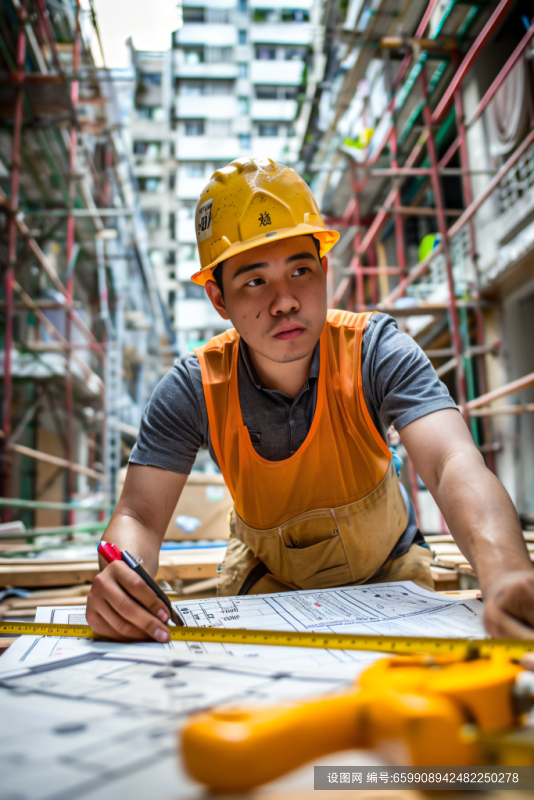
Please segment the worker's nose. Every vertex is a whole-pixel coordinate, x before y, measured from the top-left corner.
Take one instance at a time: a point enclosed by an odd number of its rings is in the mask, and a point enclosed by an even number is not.
[[[300,304],[294,294],[293,287],[282,284],[276,287],[275,295],[271,305],[270,311],[273,316],[278,316],[285,315],[297,312],[300,308]]]

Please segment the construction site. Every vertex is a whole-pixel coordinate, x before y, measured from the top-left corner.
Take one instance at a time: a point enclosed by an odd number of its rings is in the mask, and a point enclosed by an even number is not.
[[[151,9],[112,0],[0,0],[0,347],[2,412],[0,456],[0,800],[168,800],[225,794],[303,799],[317,790],[374,791],[391,800],[422,800],[430,790],[508,792],[520,800],[534,790],[534,14],[531,0],[160,0]],[[150,49],[127,17],[150,30],[172,19],[163,50]],[[114,37],[124,45],[128,65],[107,54]]]

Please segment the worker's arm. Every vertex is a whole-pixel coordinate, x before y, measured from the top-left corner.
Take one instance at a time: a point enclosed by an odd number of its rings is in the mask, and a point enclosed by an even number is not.
[[[523,539],[521,525],[515,508],[506,490],[500,482],[486,467],[460,414],[453,409],[445,409],[424,416],[405,426],[400,433],[401,439],[418,473],[438,504],[454,538],[463,553],[475,569],[484,597],[484,621],[486,629],[491,635],[499,637],[534,638],[534,571]]]
[[[158,569],[160,548],[168,525],[187,479],[186,475],[154,467],[130,464],[121,497],[103,537],[104,541],[110,542],[142,559],[143,566],[154,578]],[[87,621],[95,631],[109,638],[124,640],[137,640],[151,637],[161,642],[169,641],[169,631],[165,624],[169,617],[168,610],[142,579],[122,561],[115,561],[108,565],[100,556],[101,572],[94,580],[87,602]]]

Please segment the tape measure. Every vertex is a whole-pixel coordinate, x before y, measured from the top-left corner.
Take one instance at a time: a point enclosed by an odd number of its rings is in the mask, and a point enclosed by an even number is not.
[[[300,647],[321,649],[370,651],[405,655],[418,654],[455,656],[461,658],[477,655],[483,657],[489,656],[496,647],[505,650],[511,658],[518,659],[534,651],[534,641],[510,639],[478,639],[474,640],[445,638],[385,636],[308,632],[300,632],[169,626],[171,640],[189,642]],[[101,638],[88,626],[69,624],[64,625],[41,623],[1,622],[0,635],[28,635],[93,639]]]

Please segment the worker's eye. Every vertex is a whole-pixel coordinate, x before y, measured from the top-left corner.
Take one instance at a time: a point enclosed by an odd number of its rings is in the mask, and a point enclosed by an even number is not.
[[[299,267],[293,272],[292,276],[302,276],[311,271],[308,267],[302,266],[303,267]]]
[[[250,286],[254,287],[255,286],[259,286],[265,283],[263,279],[258,277],[258,278],[251,279],[250,281],[246,283],[246,286]]]

